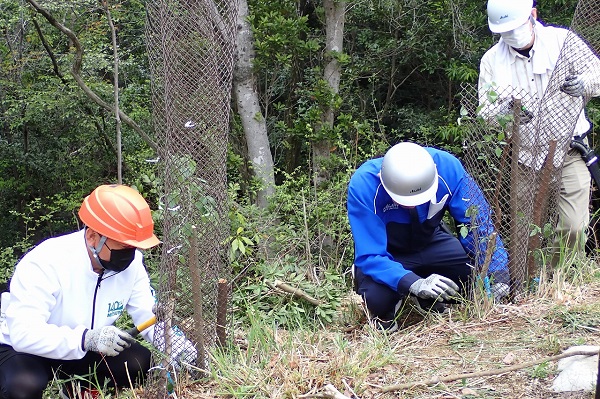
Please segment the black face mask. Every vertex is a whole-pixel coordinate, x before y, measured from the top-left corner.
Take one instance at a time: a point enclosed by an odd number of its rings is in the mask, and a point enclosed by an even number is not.
[[[104,269],[113,271],[118,272],[122,272],[131,264],[135,257],[136,248],[112,249],[105,244],[105,245],[110,251],[110,258],[108,261],[98,258],[100,263]]]

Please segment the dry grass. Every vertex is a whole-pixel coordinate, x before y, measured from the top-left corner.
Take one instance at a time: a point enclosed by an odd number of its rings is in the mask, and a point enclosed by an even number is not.
[[[224,397],[283,398],[322,397],[323,387],[329,383],[349,397],[368,398],[490,398],[592,398],[594,393],[555,393],[550,389],[556,373],[556,362],[551,362],[503,374],[450,382],[433,386],[418,386],[399,392],[383,393],[384,388],[394,385],[466,373],[498,369],[555,355],[574,345],[600,345],[597,326],[600,322],[600,283],[589,283],[576,287],[561,279],[561,284],[543,286],[542,296],[523,297],[518,303],[493,306],[485,309],[471,305],[456,305],[449,315],[422,317],[408,310],[402,313],[402,330],[388,335],[374,330],[360,317],[352,324],[319,331],[288,332],[261,326],[260,337],[241,337],[232,352],[214,359],[213,377],[208,381],[187,386],[178,397],[192,399]]]
[[[540,280],[536,295],[523,296],[511,304],[492,304],[484,298],[453,306],[450,314],[422,317],[413,310],[403,309],[399,321],[402,329],[390,334],[374,330],[366,321],[362,309],[354,299],[346,303],[336,324],[313,331],[302,329],[295,331],[275,330],[270,323],[258,321],[248,330],[238,332],[234,344],[224,352],[211,355],[211,377],[195,383],[179,384],[175,391],[178,399],[241,398],[324,398],[324,385],[331,384],[348,397],[358,398],[443,399],[509,399],[594,398],[592,392],[554,393],[551,388],[558,362],[547,362],[501,374],[452,381],[433,385],[418,385],[401,391],[385,392],[386,388],[400,384],[421,382],[436,378],[501,369],[559,354],[569,347],[577,345],[600,345],[600,283],[598,267],[594,263],[567,270],[558,270],[548,279]],[[136,399],[152,399],[138,391]],[[133,398],[126,393],[118,398]]]

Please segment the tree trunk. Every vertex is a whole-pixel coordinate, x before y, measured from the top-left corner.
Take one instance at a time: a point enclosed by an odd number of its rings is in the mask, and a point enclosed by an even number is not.
[[[339,91],[341,69],[337,56],[342,53],[345,16],[345,1],[324,0],[326,36],[325,41],[325,65],[323,78],[328,84],[330,91],[329,101],[323,105],[323,112],[319,126],[315,129],[319,138],[312,145],[314,185],[317,190],[322,184],[330,180],[329,169],[324,166],[329,161],[331,144],[329,137],[334,125],[335,113],[335,101]],[[321,266],[323,257],[330,257],[333,249],[333,239],[329,231],[330,221],[320,218],[320,226],[316,234],[319,250],[319,265],[312,270],[307,270],[306,275],[310,278],[317,278],[321,273]]]
[[[237,62],[234,73],[233,86],[233,93],[237,106],[237,110],[240,117],[247,144],[248,157],[253,167],[253,173],[260,183],[261,190],[257,194],[256,203],[261,208],[265,208],[268,204],[268,198],[274,194],[275,187],[273,158],[270,149],[265,119],[260,108],[259,98],[256,88],[256,77],[251,66],[255,56],[252,30],[247,20],[248,14],[248,5],[247,0],[238,0]]]
[[[324,69],[324,79],[329,85],[332,95],[332,100],[339,92],[339,88],[341,68],[337,59],[337,54],[342,53],[345,16],[345,1],[325,0],[323,3],[325,12],[326,34],[326,38],[325,51],[327,63]],[[313,145],[313,163],[315,175],[315,183],[317,186],[321,183],[328,180],[328,175],[326,170],[321,166],[330,156],[330,140],[326,138],[316,141]],[[335,116],[333,102],[331,100],[324,110],[321,120],[321,125],[318,129],[332,130]]]

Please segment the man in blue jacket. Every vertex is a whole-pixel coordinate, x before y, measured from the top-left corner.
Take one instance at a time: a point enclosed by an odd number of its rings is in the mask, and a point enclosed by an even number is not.
[[[394,319],[402,300],[409,296],[420,310],[443,312],[446,308],[445,303],[465,292],[473,273],[473,264],[483,265],[487,246],[494,230],[489,206],[480,190],[457,158],[446,152],[432,148],[425,148],[410,142],[395,144],[383,157],[370,160],[359,167],[351,178],[348,189],[348,215],[355,246],[355,290],[364,299],[371,318],[377,327],[391,331],[398,328]],[[509,294],[508,256],[500,238],[496,236],[495,245],[488,268],[491,292],[496,300]],[[466,234],[455,236],[445,229],[442,220],[446,210]],[[472,217],[476,217],[477,223],[472,225]]]

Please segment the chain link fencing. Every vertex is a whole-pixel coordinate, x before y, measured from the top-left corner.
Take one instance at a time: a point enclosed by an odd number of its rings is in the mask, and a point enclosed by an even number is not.
[[[509,83],[495,82],[487,87],[464,84],[461,91],[461,124],[465,127],[464,158],[465,166],[479,186],[490,204],[494,225],[508,252],[508,266],[513,297],[519,294],[540,276],[541,267],[551,267],[567,253],[557,229],[559,196],[564,165],[574,159],[580,160],[581,154],[571,146],[574,136],[583,135],[589,128],[582,113],[590,97],[600,95],[600,62],[598,55],[600,40],[600,0],[581,0],[578,4],[572,26],[568,31],[552,74],[541,98],[527,91],[512,88]],[[567,78],[576,75],[581,76],[586,86],[582,96],[574,97],[561,91],[561,87]],[[472,217],[476,225],[482,223],[481,215],[474,213]],[[491,237],[478,237],[480,241]],[[586,240],[582,235],[578,240]]]
[[[209,368],[207,354],[210,348],[225,341],[229,273],[226,240],[229,234],[227,206],[226,159],[229,125],[232,76],[234,63],[237,4],[234,0],[151,0],[147,4],[146,38],[151,74],[153,120],[157,142],[162,184],[160,215],[163,242],[157,281],[155,285],[157,301],[156,313],[158,321],[154,328],[155,344],[163,353],[154,357],[155,368],[147,383],[148,392],[154,397],[165,397],[187,376],[201,377]]]

